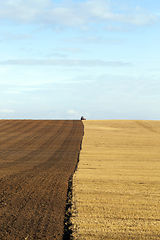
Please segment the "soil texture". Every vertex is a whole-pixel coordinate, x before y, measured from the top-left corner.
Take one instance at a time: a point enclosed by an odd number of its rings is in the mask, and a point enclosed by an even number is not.
[[[76,120],[0,120],[0,239],[24,239],[28,240],[33,239],[63,239],[65,211],[69,178],[72,176],[76,166],[81,144],[83,133],[83,125],[82,121]]]

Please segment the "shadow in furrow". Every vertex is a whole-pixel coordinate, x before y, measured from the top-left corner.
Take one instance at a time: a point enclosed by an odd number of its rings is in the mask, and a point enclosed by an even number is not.
[[[65,213],[64,224],[64,229],[63,240],[73,240],[72,231],[73,233],[72,228],[72,224],[71,220],[72,212],[71,214],[72,205],[72,201],[73,191],[72,193],[73,187],[73,176],[78,167],[80,152],[82,148],[82,139],[81,142],[80,147],[80,151],[79,151],[76,165],[75,169],[73,173],[69,179],[68,186],[67,196],[66,205]],[[84,131],[83,134],[84,136]],[[83,140],[83,135],[82,138]]]

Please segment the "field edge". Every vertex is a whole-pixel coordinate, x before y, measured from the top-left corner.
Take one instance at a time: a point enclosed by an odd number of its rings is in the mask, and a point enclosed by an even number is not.
[[[64,229],[63,240],[68,240],[73,239],[73,224],[71,218],[72,220],[72,209],[74,204],[73,203],[73,188],[74,190],[73,183],[74,180],[73,180],[76,170],[77,172],[78,166],[78,165],[80,157],[80,153],[82,149],[82,145],[84,133],[84,125],[82,120],[83,128],[83,133],[82,138],[80,144],[80,149],[78,153],[77,160],[77,161],[74,172],[72,174],[69,179],[68,184],[67,198],[66,203],[65,215],[64,222]]]

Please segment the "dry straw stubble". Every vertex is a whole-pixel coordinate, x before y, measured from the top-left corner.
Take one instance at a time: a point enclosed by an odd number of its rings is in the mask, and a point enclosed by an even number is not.
[[[160,142],[160,121],[129,121],[117,120],[95,121],[91,121],[84,121],[84,134],[78,169],[75,174],[73,180],[73,214],[72,218],[73,228],[73,235],[74,239],[160,239],[160,181],[160,152],[159,148]]]

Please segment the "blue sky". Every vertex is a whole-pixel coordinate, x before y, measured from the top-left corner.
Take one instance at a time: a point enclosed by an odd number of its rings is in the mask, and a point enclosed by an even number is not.
[[[159,45],[160,39],[160,1],[139,0],[141,1],[117,0],[113,1],[107,0],[89,0],[73,1],[33,0],[0,0],[0,99],[0,119],[79,119],[83,115],[88,119],[143,119],[160,120],[160,49]]]

